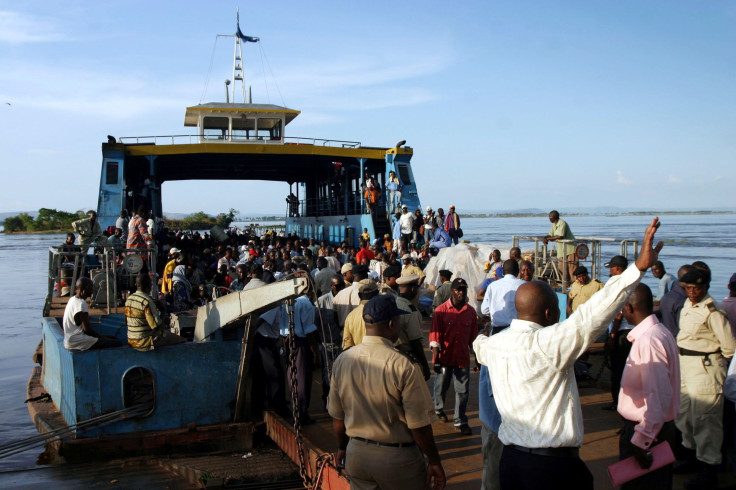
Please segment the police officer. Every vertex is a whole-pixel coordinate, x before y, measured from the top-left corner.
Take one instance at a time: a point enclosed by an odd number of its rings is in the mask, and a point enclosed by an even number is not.
[[[696,476],[686,482],[686,489],[707,489],[716,487],[718,480],[717,469],[721,461],[721,447],[723,436],[722,420],[723,414],[723,386],[729,361],[736,347],[726,315],[718,308],[714,300],[708,293],[710,278],[710,271],[693,268],[679,280],[688,297],[681,311],[677,339],[680,356],[681,380],[680,412],[676,420],[676,426],[682,433],[683,445],[688,451],[688,461],[678,465],[677,472],[686,472],[695,467],[696,457],[701,469]]]
[[[398,289],[397,280],[401,274],[401,266],[397,265],[392,265],[385,268],[383,274],[383,282],[379,286],[379,294],[388,294],[398,298]]]
[[[399,277],[396,281],[399,289],[399,295],[396,299],[397,306],[401,309],[411,313],[402,316],[396,319],[399,335],[398,341],[396,347],[403,352],[409,355],[413,360],[419,364],[424,374],[425,380],[428,380],[430,376],[429,366],[425,355],[423,342],[424,336],[421,325],[422,320],[422,316],[414,302],[418,294],[420,278],[415,273]]]
[[[353,489],[414,490],[425,489],[428,482],[433,481],[433,490],[442,490],[445,485],[445,475],[433,437],[431,424],[435,421],[432,402],[428,389],[417,366],[392,346],[400,335],[395,321],[408,313],[399,309],[393,296],[377,295],[364,306],[363,316],[366,326],[366,334],[362,343],[343,352],[335,361],[331,383],[332,388],[328,400],[328,410],[332,418],[338,445],[337,464],[344,464]],[[425,466],[424,454],[429,462]]]

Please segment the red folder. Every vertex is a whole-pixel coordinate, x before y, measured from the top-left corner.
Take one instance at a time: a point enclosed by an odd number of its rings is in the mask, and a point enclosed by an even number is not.
[[[653,463],[649,469],[642,469],[638,461],[633,456],[615,463],[607,468],[609,476],[614,486],[622,485],[630,481],[674,462],[675,457],[668,442],[665,441],[649,449],[653,456]]]

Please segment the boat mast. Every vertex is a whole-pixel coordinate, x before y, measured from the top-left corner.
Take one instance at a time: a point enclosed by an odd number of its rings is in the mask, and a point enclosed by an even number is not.
[[[233,104],[236,102],[235,97],[235,93],[237,82],[240,82],[243,103],[247,103],[249,99],[246,99],[246,88],[244,78],[244,67],[242,51],[242,42],[259,42],[259,37],[248,36],[244,35],[241,30],[239,24],[239,9],[236,9],[237,23],[237,29],[234,36],[235,40],[234,50],[233,71],[232,96],[231,99]]]

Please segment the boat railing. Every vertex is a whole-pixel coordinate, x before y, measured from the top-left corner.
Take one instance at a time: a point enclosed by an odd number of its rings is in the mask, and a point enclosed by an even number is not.
[[[304,145],[349,148],[360,148],[362,142],[303,137],[289,137],[274,139],[260,137],[246,138],[235,137],[230,139],[226,137],[208,135],[204,134],[191,134],[187,135],[155,135],[143,136],[121,137],[117,140],[121,143],[131,145],[163,145],[186,144],[211,143],[234,144],[271,144]]]
[[[77,280],[83,277],[90,278],[94,284],[92,299],[92,306],[105,306],[109,315],[118,304],[118,300],[122,298],[120,288],[127,290],[135,287],[135,277],[141,273],[156,272],[156,263],[157,249],[155,245],[149,248],[134,248],[126,249],[119,246],[118,245],[76,245],[72,247],[49,247],[49,265],[47,281],[47,294],[44,307],[44,316],[48,316],[55,296],[73,296]],[[91,246],[92,254],[86,253]]]
[[[549,247],[544,242],[544,237],[534,236],[512,236],[513,247],[520,247],[521,241],[534,241],[533,263],[534,267],[534,279],[543,280],[559,284],[564,292],[568,289],[574,280],[571,269],[580,265],[588,266],[591,278],[599,281],[602,274],[602,243],[616,243],[618,239],[602,237],[585,237],[581,236],[574,239],[561,239],[550,243],[555,246]],[[634,259],[638,256],[639,240],[625,239],[619,241],[619,254],[627,258],[631,255]],[[557,244],[565,244],[572,247],[573,253],[563,257],[556,256]]]

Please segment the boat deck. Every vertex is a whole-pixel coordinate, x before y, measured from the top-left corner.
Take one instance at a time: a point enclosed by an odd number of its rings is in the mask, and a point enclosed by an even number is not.
[[[53,297],[51,301],[50,311],[48,316],[53,317],[63,317],[64,311],[69,300],[69,296],[62,297]],[[109,314],[106,306],[101,306],[89,307],[89,316],[95,316],[111,314],[124,314],[124,307],[122,306],[116,307],[111,305]]]

